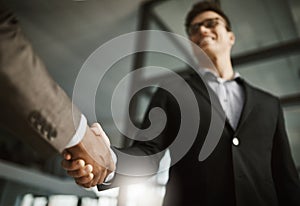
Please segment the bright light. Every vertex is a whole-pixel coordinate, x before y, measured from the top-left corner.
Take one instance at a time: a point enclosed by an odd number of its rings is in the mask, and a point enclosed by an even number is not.
[[[132,185],[128,186],[127,195],[127,199],[126,206],[153,206],[153,205],[157,206],[162,205],[163,198],[165,193],[165,191],[164,187],[158,186],[156,186],[152,184],[134,184],[136,185]]]

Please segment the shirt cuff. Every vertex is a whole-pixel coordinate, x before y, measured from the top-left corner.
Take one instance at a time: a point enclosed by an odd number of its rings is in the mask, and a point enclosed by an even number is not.
[[[70,141],[66,146],[65,148],[73,147],[74,146],[78,144],[80,143],[78,142],[81,142],[85,134],[87,125],[87,121],[86,117],[82,114],[81,113],[81,117],[79,125],[74,135]]]

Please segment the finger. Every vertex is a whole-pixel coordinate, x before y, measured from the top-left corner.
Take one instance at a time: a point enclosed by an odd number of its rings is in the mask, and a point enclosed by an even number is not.
[[[77,184],[82,186],[86,188],[92,187],[91,186],[91,181],[92,181],[94,177],[93,173],[90,173],[90,174],[84,177],[76,178],[74,178],[76,183]]]
[[[67,172],[69,176],[73,177],[74,178],[78,178],[88,176],[91,172],[92,174],[93,167],[90,165],[86,165],[84,168],[76,170],[70,171]]]
[[[98,184],[102,184],[104,181],[107,175],[107,169],[101,169],[103,170],[99,171],[97,175],[94,174],[94,177],[90,184],[91,184],[92,187],[98,185]]]
[[[70,153],[68,153],[65,149],[63,152],[63,158],[66,160],[71,160],[72,157]]]
[[[85,166],[85,161],[81,159],[75,160],[65,160],[63,159],[61,163],[61,165],[63,168],[64,169],[68,171],[71,171],[81,169]]]
[[[98,184],[102,184],[104,182],[107,175],[107,169],[105,169],[101,175],[97,183]]]
[[[95,176],[91,182],[92,187],[93,186],[97,186],[95,185],[100,184],[99,182],[101,178],[102,173],[103,173],[101,170],[100,173],[99,171],[97,175],[94,174],[94,176]]]

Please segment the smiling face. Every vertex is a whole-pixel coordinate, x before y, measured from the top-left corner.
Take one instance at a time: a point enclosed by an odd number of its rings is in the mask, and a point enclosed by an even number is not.
[[[235,40],[234,34],[227,27],[226,22],[220,15],[215,12],[211,11],[206,11],[201,13],[194,18],[190,24],[189,35],[190,40],[200,47],[206,54],[212,58],[218,57],[218,55],[228,55],[230,58],[230,52]]]

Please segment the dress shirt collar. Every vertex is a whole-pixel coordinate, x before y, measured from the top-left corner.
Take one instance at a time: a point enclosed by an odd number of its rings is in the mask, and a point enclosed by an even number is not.
[[[219,81],[217,82],[221,83],[237,80],[239,78],[241,78],[240,73],[236,72],[234,72],[234,76],[233,79],[229,80],[222,79],[216,72],[210,69],[206,68],[202,68],[198,70],[202,76],[206,81]]]

